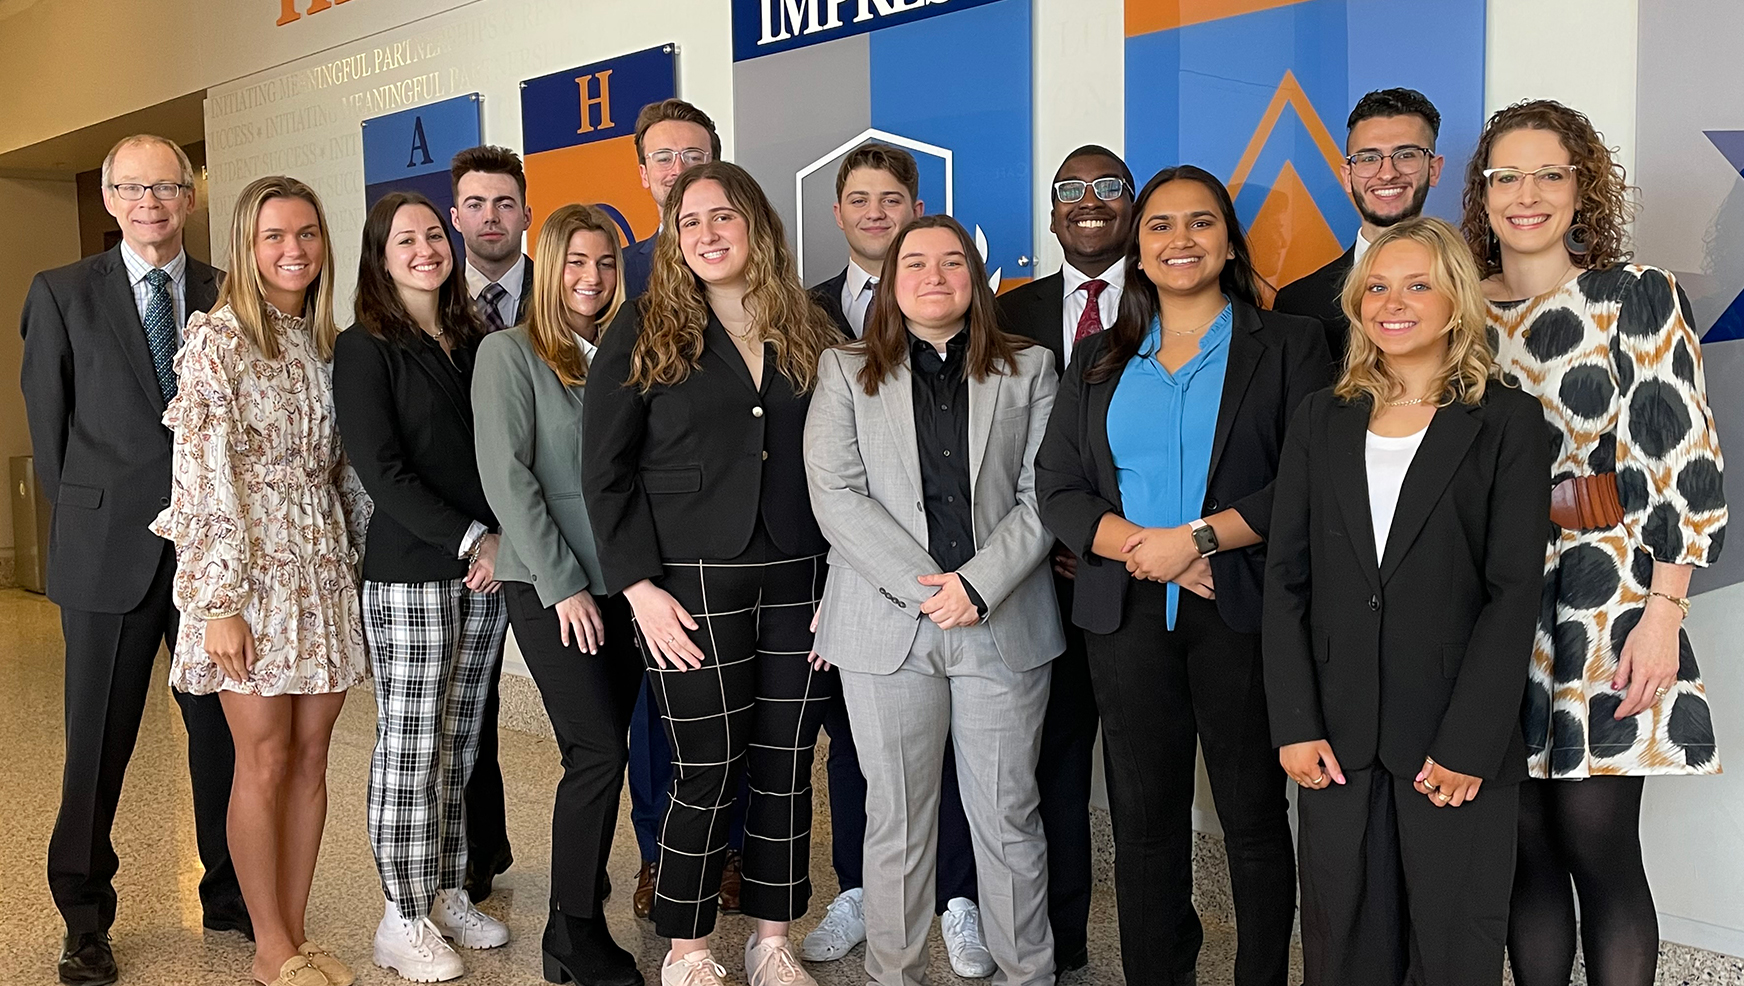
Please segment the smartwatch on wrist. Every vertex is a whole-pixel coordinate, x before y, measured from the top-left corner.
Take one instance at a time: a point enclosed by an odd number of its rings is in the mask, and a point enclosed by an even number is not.
[[[1216,530],[1203,519],[1194,519],[1188,523],[1195,548],[1201,556],[1207,558],[1219,550],[1219,542]]]

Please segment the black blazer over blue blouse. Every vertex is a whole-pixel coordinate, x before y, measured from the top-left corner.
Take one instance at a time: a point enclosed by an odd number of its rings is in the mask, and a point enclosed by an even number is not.
[[[1216,423],[1203,516],[1234,508],[1254,531],[1266,538],[1271,522],[1274,479],[1290,414],[1307,395],[1330,384],[1330,361],[1321,324],[1311,319],[1268,312],[1236,300],[1224,384]],[[1103,514],[1122,513],[1117,471],[1107,433],[1107,412],[1124,367],[1102,382],[1086,385],[1083,372],[1101,356],[1109,337],[1103,332],[1075,345],[1071,365],[1063,379],[1035,466],[1042,522],[1080,557],[1072,617],[1074,624],[1090,632],[1111,633],[1122,624],[1125,592],[1132,579],[1123,564],[1093,554],[1095,534]],[[1261,627],[1261,599],[1266,547],[1262,544],[1221,552],[1211,558],[1218,611],[1227,625],[1239,633],[1258,633]]]
[[[591,363],[584,399],[583,488],[609,594],[663,574],[663,559],[732,559],[747,549],[760,516],[774,545],[791,556],[818,554],[829,548],[812,513],[802,459],[804,423],[811,396],[799,393],[776,368],[772,351],[766,347],[762,381],[755,383],[728,333],[711,311],[698,367],[676,386],[657,385],[646,392],[626,384],[641,320],[633,307],[613,321]]]
[[[469,564],[458,554],[464,537],[474,520],[494,529],[496,521],[483,492],[476,460],[470,390],[473,350],[462,346],[447,357],[434,339],[406,345],[378,338],[359,325],[340,333],[334,351],[333,382],[336,419],[348,457],[375,505],[364,552],[363,577],[374,582],[428,582],[464,578]]]
[[[1367,400],[1347,404],[1326,391],[1310,396],[1290,428],[1275,489],[1265,601],[1264,670],[1274,745],[1325,739],[1346,771],[1380,762],[1394,777],[1414,777],[1426,755],[1454,771],[1505,784],[1525,778],[1526,756],[1519,723],[1540,604],[1549,507],[1550,437],[1539,402],[1528,395],[1492,381],[1479,405],[1454,404],[1437,411],[1406,474],[1384,551],[1378,563],[1366,471]]]

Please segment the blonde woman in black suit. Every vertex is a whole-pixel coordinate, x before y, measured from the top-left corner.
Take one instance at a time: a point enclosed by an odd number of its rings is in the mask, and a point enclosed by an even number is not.
[[[1513,870],[1519,783],[1526,775],[1526,751],[1517,718],[1526,683],[1540,596],[1544,521],[1549,505],[1549,438],[1536,400],[1495,380],[1477,271],[1459,234],[1441,219],[1412,219],[1386,229],[1354,266],[1342,302],[1354,327],[1340,382],[1306,400],[1289,427],[1275,489],[1265,594],[1264,670],[1273,735],[1284,769],[1300,787],[1298,840],[1306,982],[1310,986],[1499,986]]]

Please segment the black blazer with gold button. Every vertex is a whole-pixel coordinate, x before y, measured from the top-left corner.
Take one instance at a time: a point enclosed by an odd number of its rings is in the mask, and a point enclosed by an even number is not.
[[[804,423],[810,399],[776,369],[773,350],[766,348],[762,380],[755,383],[725,329],[711,311],[698,366],[680,384],[642,389],[626,385],[641,318],[632,308],[613,321],[591,363],[583,413],[583,489],[609,594],[662,574],[662,559],[732,559],[748,547],[760,516],[774,546],[791,556],[818,554],[829,548],[811,511],[802,458]]]
[[[1449,769],[1503,784],[1523,779],[1527,762],[1519,722],[1538,618],[1549,520],[1550,437],[1538,400],[1492,380],[1481,403],[1438,409],[1406,474],[1382,556],[1377,560],[1366,468],[1367,401],[1343,402],[1325,390],[1309,397],[1291,423],[1276,480],[1265,593],[1264,672],[1274,745],[1326,739],[1344,770],[1359,769],[1378,761],[1396,777],[1414,777],[1428,755]]]

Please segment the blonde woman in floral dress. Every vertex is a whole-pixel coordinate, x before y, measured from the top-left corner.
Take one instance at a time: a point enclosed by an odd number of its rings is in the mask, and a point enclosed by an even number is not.
[[[1567,986],[1578,934],[1591,986],[1651,986],[1659,942],[1656,912],[1642,859],[1638,825],[1645,777],[1720,772],[1710,710],[1695,656],[1682,629],[1693,569],[1713,563],[1722,548],[1727,520],[1721,449],[1705,394],[1700,343],[1672,273],[1630,261],[1626,237],[1629,210],[1626,178],[1586,116],[1556,102],[1537,99],[1498,110],[1484,129],[1465,178],[1463,233],[1485,272],[1491,339],[1504,381],[1538,397],[1551,428],[1553,489],[1545,581],[1531,677],[1522,714],[1530,778],[1521,785],[1519,842],[1509,933],[1509,957],[1517,986]]]
[[[229,845],[255,932],[254,980],[276,986],[348,986],[354,978],[346,966],[307,940],[303,921],[328,807],[325,778],[331,732],[348,690],[369,674],[360,617],[358,561],[371,503],[343,455],[334,420],[329,367],[336,331],[332,310],[333,271],[327,225],[316,193],[296,179],[269,176],[250,184],[239,196],[232,224],[230,274],[211,314],[191,317],[177,362],[179,390],[163,418],[174,434],[172,498],[151,529],[176,545],[175,603],[183,615],[173,655],[171,685],[187,693],[219,693],[237,750],[229,814]]]

